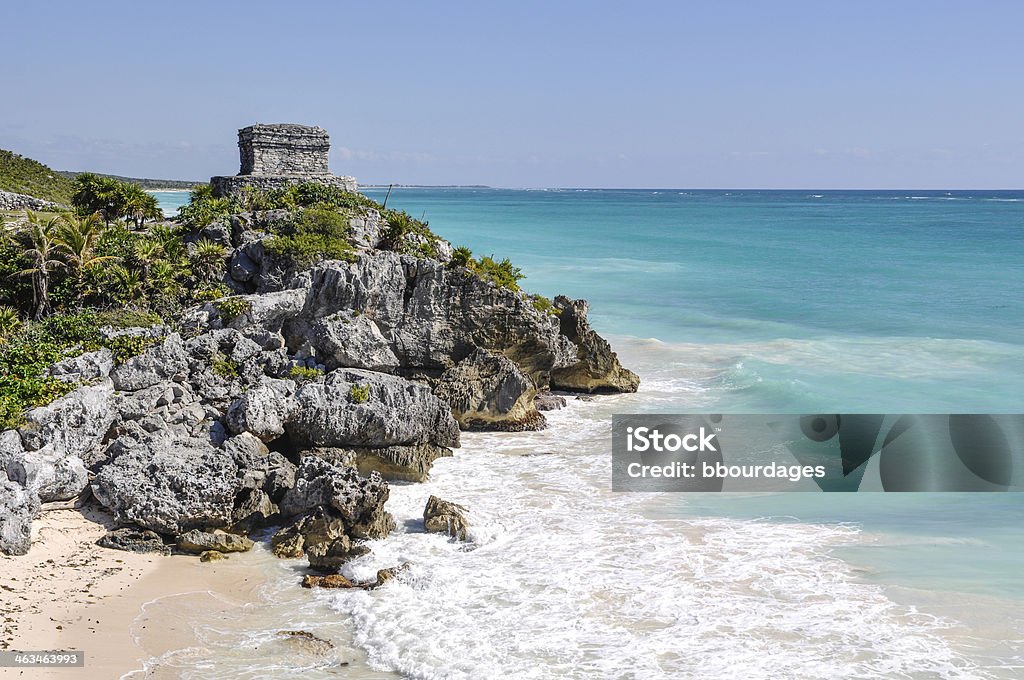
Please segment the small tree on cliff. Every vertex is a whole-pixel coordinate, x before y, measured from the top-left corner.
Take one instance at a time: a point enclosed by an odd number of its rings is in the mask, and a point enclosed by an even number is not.
[[[33,211],[26,211],[28,223],[25,229],[18,234],[16,238],[24,247],[23,255],[32,265],[17,274],[31,277],[33,296],[33,318],[39,320],[50,314],[50,287],[51,273],[67,266],[61,258],[56,236],[61,217],[55,216],[45,221]]]

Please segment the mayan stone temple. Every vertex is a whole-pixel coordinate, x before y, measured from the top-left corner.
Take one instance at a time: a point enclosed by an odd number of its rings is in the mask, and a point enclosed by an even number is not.
[[[238,143],[240,154],[240,169],[238,175],[211,177],[211,183],[215,196],[229,196],[237,194],[245,187],[266,190],[303,182],[316,182],[355,192],[358,186],[354,177],[331,175],[328,163],[329,137],[325,129],[294,124],[257,124],[238,130]]]

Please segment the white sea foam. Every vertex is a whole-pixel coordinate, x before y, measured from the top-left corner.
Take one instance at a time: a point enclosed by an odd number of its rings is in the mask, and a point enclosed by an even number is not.
[[[553,414],[548,431],[519,435],[469,435],[454,458],[437,461],[432,481],[424,485],[393,485],[389,506],[399,524],[398,533],[373,545],[373,554],[349,565],[348,574],[367,579],[379,568],[407,561],[413,566],[399,581],[374,591],[323,595],[339,611],[352,616],[356,642],[367,651],[372,665],[415,678],[722,678],[987,677],[974,664],[952,649],[941,633],[952,624],[889,601],[878,587],[858,583],[850,566],[830,555],[830,549],[860,540],[856,527],[721,519],[658,519],[648,511],[652,496],[608,492],[607,421],[589,404],[573,401],[567,410]],[[441,536],[421,533],[421,512],[430,493],[468,505],[476,528],[470,544],[453,543]]]

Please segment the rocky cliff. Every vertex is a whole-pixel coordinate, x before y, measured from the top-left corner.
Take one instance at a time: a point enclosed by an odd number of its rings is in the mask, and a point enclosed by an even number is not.
[[[535,401],[551,389],[588,392],[635,391],[639,382],[586,321],[586,302],[559,297],[552,306],[484,275],[471,259],[459,258],[449,244],[421,229],[396,229],[402,222],[361,201],[359,209],[344,209],[344,257],[297,265],[295,254],[282,250],[280,221],[302,219],[302,209],[237,212],[195,229],[189,238],[222,244],[228,264],[222,281],[235,295],[188,309],[173,325],[119,331],[149,339],[143,353],[117,362],[107,348],[68,359],[49,370],[78,388],[47,405],[27,412],[23,425],[0,436],[0,548],[11,555],[27,552],[30,523],[42,504],[91,494],[125,526],[125,534],[107,538],[106,545],[139,545],[140,530],[158,553],[175,545],[241,548],[218,532],[243,535],[270,524],[282,527],[273,540],[280,556],[307,556],[315,569],[330,570],[366,550],[361,541],[386,535],[394,524],[386,510],[389,480],[424,480],[435,458],[452,454],[464,429],[523,430],[545,425]]]

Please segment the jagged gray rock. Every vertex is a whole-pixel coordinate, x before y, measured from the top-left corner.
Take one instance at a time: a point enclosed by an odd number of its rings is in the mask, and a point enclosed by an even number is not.
[[[387,481],[401,481],[422,482],[428,479],[433,462],[438,458],[452,456],[451,449],[430,444],[420,444],[412,446],[364,447],[335,448],[331,447],[320,447],[304,450],[301,455],[319,457],[335,465],[353,467],[364,477],[376,471]]]
[[[160,535],[153,531],[136,527],[122,527],[109,532],[97,540],[97,545],[105,548],[140,553],[154,553],[164,555],[169,555],[171,551],[170,546],[166,545]]]
[[[544,392],[536,396],[534,400],[535,407],[541,412],[559,410],[565,407],[567,403],[566,397],[560,395]]]
[[[294,397],[296,386],[293,381],[263,377],[258,383],[232,402],[227,412],[226,423],[231,431],[236,433],[249,432],[265,442],[273,441],[285,433],[285,422],[297,406]]]
[[[23,555],[28,552],[31,541],[31,522],[38,514],[40,507],[37,495],[25,489],[19,484],[0,475],[0,552],[9,555]]]
[[[615,392],[636,392],[639,385],[639,376],[620,365],[616,354],[607,341],[591,329],[587,319],[588,303],[584,300],[574,300],[564,296],[557,296],[554,301],[555,307],[560,310],[560,329],[562,334],[577,346],[577,361],[566,367],[558,367],[551,374],[551,388],[588,392],[610,391]]]
[[[7,465],[10,460],[24,451],[22,443],[21,436],[16,429],[0,432],[0,478],[6,478],[6,473]]]
[[[305,384],[295,394],[296,405],[284,426],[293,441],[304,445],[329,447],[414,445],[426,443],[455,447],[459,446],[459,430],[445,403],[441,401],[424,385],[386,374],[353,369],[340,369],[327,375],[325,381]]]
[[[400,367],[400,362],[392,350],[388,339],[384,337],[376,323],[365,315],[346,310],[321,318],[310,320],[298,319],[288,322],[284,329],[285,341],[290,348],[305,348],[330,370],[342,367],[359,368],[382,372],[396,372]]]
[[[163,342],[149,349],[144,353],[131,359],[112,370],[110,376],[116,389],[120,391],[137,391],[171,379],[178,374],[187,374],[190,359],[180,335],[173,332],[165,338]]]
[[[225,527],[231,523],[234,500],[239,488],[237,466],[230,455],[207,440],[197,439],[174,439],[169,433],[160,432],[139,437],[124,436],[112,443],[118,452],[100,470],[92,486],[95,497],[122,522],[135,524],[165,534],[177,535],[189,530]]]
[[[110,380],[104,380],[100,384],[81,387],[47,405],[29,410],[26,414],[24,423],[19,429],[24,447],[28,450],[37,450],[49,445],[59,455],[82,455],[100,442],[114,421],[114,412],[111,406],[114,389]]]
[[[77,383],[90,381],[108,377],[114,365],[114,357],[110,349],[104,347],[99,350],[82,354],[78,356],[65,359],[53,365],[45,373],[64,382]]]
[[[83,462],[78,456],[61,453],[55,450],[52,444],[36,451],[25,451],[10,458],[7,463],[6,470],[8,478],[20,484],[29,491],[36,494],[42,502],[62,501],[77,497],[88,485],[88,474]]]
[[[521,371],[515,363],[499,354],[485,350],[477,350],[454,367],[444,372],[435,386],[434,393],[450,405],[453,415],[463,429],[518,431],[542,429],[546,420],[538,411],[534,403],[537,389],[532,380]]]
[[[379,474],[373,473],[365,479],[352,468],[334,465],[316,456],[304,456],[297,470],[295,486],[286,493],[280,504],[281,512],[287,516],[299,515],[319,507],[329,508],[344,521],[345,534],[358,538],[382,538],[390,532],[394,525],[393,519],[384,507],[389,495],[389,486]]]

